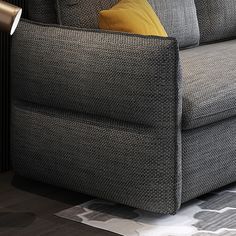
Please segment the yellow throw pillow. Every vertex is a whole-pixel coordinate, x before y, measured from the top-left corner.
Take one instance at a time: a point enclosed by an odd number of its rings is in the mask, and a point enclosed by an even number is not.
[[[117,4],[110,9],[106,10],[100,11],[99,16],[99,28],[105,30],[119,31],[132,33],[136,34],[147,35],[151,35],[167,37],[168,36],[158,17],[151,6],[147,0],[120,0]]]

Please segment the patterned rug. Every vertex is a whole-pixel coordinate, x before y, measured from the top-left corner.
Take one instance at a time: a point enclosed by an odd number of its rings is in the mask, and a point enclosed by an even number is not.
[[[81,223],[98,228],[110,231],[125,236],[236,236],[236,183],[218,191],[204,196],[199,199],[191,201],[186,204],[184,204],[176,216],[167,216],[159,215],[136,209],[113,203],[100,200],[92,200],[81,205],[70,208],[56,214],[57,216]]]

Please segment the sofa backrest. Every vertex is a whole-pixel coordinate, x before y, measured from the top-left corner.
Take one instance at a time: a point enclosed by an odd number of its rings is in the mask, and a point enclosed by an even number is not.
[[[181,48],[197,46],[199,43],[200,36],[195,4],[193,0],[148,0],[153,7],[157,14],[160,18],[167,32],[170,37],[175,37],[178,41]],[[81,8],[78,12],[78,6],[91,5],[90,0],[80,0],[82,1],[74,0],[63,0],[59,1],[53,0],[29,0],[29,19],[35,21],[52,24],[59,23],[64,24],[60,18],[65,15],[69,22],[65,25],[75,26],[78,21],[77,14],[81,14]],[[103,0],[92,0],[99,2],[94,4],[96,9],[98,8],[97,5],[99,6]],[[59,7],[58,1],[63,6],[62,10],[58,11]],[[96,14],[95,16],[91,16],[92,21],[98,15]],[[82,18],[89,21],[89,17],[84,17]],[[88,29],[88,25],[92,23],[90,21],[89,24],[84,24]],[[96,11],[91,9],[91,14]],[[71,7],[65,7],[67,3]],[[115,3],[115,0],[111,1]],[[79,27],[84,27],[80,25]]]
[[[233,38],[236,38],[236,0],[195,0],[195,5],[193,0],[149,0],[150,3],[159,16],[169,36],[177,38],[181,47],[197,46],[200,38],[200,43],[207,43],[215,41]],[[55,0],[29,0],[29,19],[40,22],[52,24],[57,23],[56,2]],[[200,33],[198,32],[200,27]],[[197,17],[196,14],[196,9],[197,11]]]
[[[177,39],[181,48],[191,47],[198,46],[200,38],[199,28],[194,0],[148,0],[152,6],[159,17],[168,35]]]
[[[200,43],[206,43],[233,38],[236,38],[236,0],[195,0],[200,30]]]
[[[44,23],[53,24],[57,23],[57,18],[55,5],[55,1],[53,0],[29,0],[28,3],[28,9],[29,17],[27,17],[31,20]]]

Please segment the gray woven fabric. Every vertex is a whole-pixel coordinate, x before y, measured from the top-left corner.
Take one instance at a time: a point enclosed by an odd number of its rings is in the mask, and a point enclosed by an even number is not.
[[[30,0],[28,1],[29,19],[31,20],[44,23],[53,24],[57,23],[56,6],[55,0]]]
[[[167,207],[165,200],[160,197],[157,189],[161,188],[164,193],[167,186],[161,181],[164,170],[167,170],[162,160],[156,158],[156,163],[148,162],[151,152],[156,152],[155,134],[148,130],[114,122],[99,121],[82,115],[76,116],[51,110],[17,104],[13,107],[12,150],[12,159],[15,170],[22,175],[45,182],[71,189],[136,207],[158,212],[162,209]],[[183,152],[182,163],[182,197],[180,201],[184,202],[236,181],[236,145],[236,118],[234,117],[214,124],[183,132],[182,137]]]
[[[201,43],[211,42],[213,41],[236,37],[236,0],[195,0],[196,5],[199,24],[201,37]]]
[[[98,15],[101,10],[109,9],[119,1],[117,0],[64,0],[56,0],[57,2],[57,8],[58,16],[60,24],[64,25],[77,27],[84,28],[93,28],[98,29]]]
[[[182,166],[183,176],[182,181],[183,185],[182,198],[182,202],[195,198],[203,194],[205,194],[223,186],[236,181],[236,117],[232,117],[232,118],[199,128],[182,132],[182,145],[183,149]]]
[[[176,104],[180,101],[175,101],[174,94],[178,94],[179,81],[177,81],[178,59],[178,50],[176,41],[168,38],[134,36],[129,34],[111,33],[81,30],[73,30],[61,27],[51,27],[23,22],[16,33],[12,53],[13,66],[12,71],[16,98],[27,101],[58,108],[99,115],[130,122],[154,126],[160,126],[159,121],[165,120],[167,124],[175,119],[172,114],[176,109]],[[158,106],[159,102],[162,106]]]
[[[184,86],[183,99],[183,129],[189,129],[213,123],[229,117],[236,116],[236,40],[232,40],[224,42],[202,46],[192,49],[181,51],[180,56],[181,60]]]
[[[19,26],[14,36],[12,44],[12,69],[13,101],[23,101],[48,107],[40,113],[32,111],[29,105],[23,109],[17,108],[13,116],[13,161],[15,170],[21,174],[33,178],[132,206],[160,213],[175,213],[181,203],[181,138],[180,134],[181,116],[181,103],[179,67],[177,41],[167,38],[147,37],[118,33],[110,33],[45,26],[22,21]],[[81,118],[81,114],[87,114],[87,118]],[[52,108],[59,111],[52,112]]]
[[[153,7],[160,19],[169,36],[174,37],[178,40],[181,48],[197,46],[199,43],[200,36],[198,22],[196,12],[196,8],[193,0],[149,0],[149,2]]]
[[[19,105],[13,107],[12,159],[13,167],[18,174],[41,181],[109,200],[139,208],[160,213],[175,213],[179,206],[181,199],[178,192],[181,188],[180,179],[176,174],[180,164],[172,150],[175,145],[171,142],[172,146],[165,144],[164,132],[160,131],[163,138],[160,144],[158,138],[159,133],[152,129],[144,128],[110,120],[100,119],[92,117],[80,115],[75,115],[61,111],[58,112],[51,109],[43,109],[30,107],[28,103],[27,107]]]

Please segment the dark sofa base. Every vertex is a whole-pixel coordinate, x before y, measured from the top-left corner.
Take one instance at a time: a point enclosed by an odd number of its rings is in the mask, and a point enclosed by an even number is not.
[[[77,120],[67,112],[67,117],[61,117],[51,112],[45,113],[25,107],[13,106],[12,153],[14,169],[18,174],[41,181],[66,188],[135,207],[159,213],[174,214],[173,207],[165,201],[164,195],[169,189],[161,178],[163,174],[156,170],[161,168],[162,163],[158,159],[156,163],[147,163],[151,151],[155,145],[151,146],[152,140],[152,134],[140,129],[116,127],[112,124],[104,126],[102,123],[90,122],[82,118]],[[182,203],[186,201],[230,183],[236,181],[236,117],[207,126],[183,132],[182,185]],[[137,156],[142,157],[137,160]]]
[[[223,120],[219,122],[192,130],[183,131],[182,136],[183,154],[182,161],[183,171],[182,188],[183,186],[182,195],[182,202],[184,202],[228,184],[236,181],[236,117],[231,117],[233,118]]]
[[[156,133],[154,129],[134,124],[108,119],[90,116],[71,112],[36,106],[36,105],[17,103],[12,110],[12,161],[14,169],[18,174],[34,179],[101,198],[154,212],[166,214],[175,214],[181,205],[175,203],[180,200],[179,190],[181,185],[172,186],[178,179],[182,180],[180,176],[172,174],[177,168],[172,158],[170,159],[166,156],[159,155],[160,145],[156,139]]]

